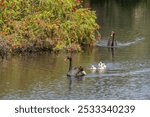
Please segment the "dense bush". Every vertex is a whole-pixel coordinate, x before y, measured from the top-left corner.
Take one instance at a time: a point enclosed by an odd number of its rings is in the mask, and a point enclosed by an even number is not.
[[[0,6],[0,45],[2,48],[2,42],[7,41],[7,47],[9,51],[18,50],[22,52],[27,51],[51,50],[72,49],[80,50],[81,45],[88,44],[93,44],[95,41],[97,35],[99,35],[98,30],[99,26],[95,23],[96,17],[95,12],[90,10],[86,8],[82,8],[80,0],[2,0]]]

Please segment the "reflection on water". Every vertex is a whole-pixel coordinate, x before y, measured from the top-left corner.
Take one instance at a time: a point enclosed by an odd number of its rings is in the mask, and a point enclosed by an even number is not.
[[[86,68],[87,76],[80,78],[75,78],[65,77],[68,69],[68,64],[64,60],[67,54],[63,53],[57,55],[53,54],[48,54],[25,56],[21,55],[10,57],[6,60],[0,63],[0,99],[150,99],[150,53],[149,55],[150,47],[150,33],[149,35],[150,27],[150,13],[149,15],[150,2],[145,0],[91,0],[87,0],[85,6],[88,7],[92,7],[92,9],[96,10],[98,18],[97,21],[102,27],[101,29],[102,39],[95,48],[91,49],[91,48],[86,51],[82,53],[77,53],[73,54],[73,66],[78,66],[82,65]],[[116,32],[116,38],[118,46],[114,48],[106,48],[108,38],[110,38],[110,33],[112,30]],[[106,70],[100,71],[91,71],[87,68],[92,65],[97,65],[100,61],[104,62],[107,66]]]

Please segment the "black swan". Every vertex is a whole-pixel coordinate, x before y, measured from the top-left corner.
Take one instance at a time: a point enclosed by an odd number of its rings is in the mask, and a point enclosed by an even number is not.
[[[72,68],[72,57],[71,56],[67,56],[67,60],[69,61],[69,69],[67,75],[67,76],[72,77],[81,77],[86,75],[86,72],[85,72],[83,67],[82,66],[78,67]]]
[[[115,43],[115,32],[113,31],[112,30],[111,35],[112,39],[109,39],[107,45],[108,47],[112,47],[117,46],[117,43]]]

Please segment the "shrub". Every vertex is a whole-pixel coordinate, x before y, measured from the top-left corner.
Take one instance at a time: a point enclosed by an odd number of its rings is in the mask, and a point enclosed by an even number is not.
[[[5,42],[6,41],[12,40],[10,45],[12,50],[18,48],[24,51],[31,47],[33,47],[35,51],[40,50],[45,50],[49,49],[54,50],[58,50],[71,48],[72,45],[75,50],[80,50],[80,46],[84,44],[92,44],[95,42],[96,36],[95,32],[99,35],[98,31],[99,27],[97,23],[95,22],[96,18],[95,12],[90,10],[86,8],[82,8],[80,0],[10,0],[5,0],[2,5],[1,3],[0,12],[0,36],[4,38]]]

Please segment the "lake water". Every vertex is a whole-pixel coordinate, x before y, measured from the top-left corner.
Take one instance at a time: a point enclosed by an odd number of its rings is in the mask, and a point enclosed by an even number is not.
[[[77,66],[81,65],[85,67],[87,74],[84,78],[80,79],[72,78],[67,78],[66,74],[68,70],[68,64],[64,60],[67,54],[63,53],[57,55],[53,54],[48,54],[25,56],[20,55],[11,57],[7,60],[0,62],[0,99],[86,99],[98,99],[150,99],[150,21],[150,1],[146,0],[87,0],[84,6],[96,10],[97,17],[98,17],[97,21],[101,26],[100,31],[102,35],[102,40],[93,49],[89,49],[82,53],[77,53],[73,54],[73,65]],[[107,39],[110,38],[110,33],[112,30],[116,32],[115,38],[118,42],[118,46],[112,50],[106,47]],[[104,62],[108,68],[104,71],[98,71],[94,72],[89,70],[88,67],[92,65],[97,65],[100,61]]]

